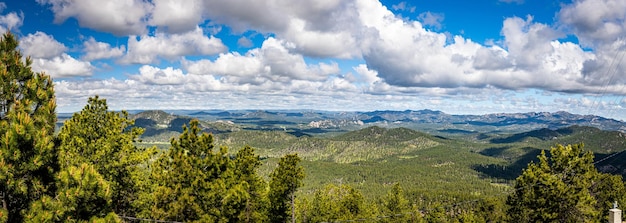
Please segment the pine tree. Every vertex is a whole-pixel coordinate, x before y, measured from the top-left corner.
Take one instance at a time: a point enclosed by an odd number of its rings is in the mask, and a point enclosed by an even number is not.
[[[214,152],[213,137],[206,133],[202,133],[197,120],[192,120],[188,126],[183,126],[183,133],[176,139],[172,139],[169,151],[163,154],[152,166],[151,180],[154,186],[148,196],[151,200],[149,210],[145,216],[162,220],[179,221],[199,221],[210,222],[227,221],[222,218],[228,210],[223,208],[223,203],[229,203],[233,200],[239,200],[240,191],[246,191],[242,188],[233,188],[234,192],[227,189],[227,183],[232,174],[232,163],[227,155],[227,148],[221,148],[219,152]]]
[[[23,213],[33,201],[48,193],[48,186],[52,184],[56,167],[53,137],[56,119],[55,109],[56,105],[52,79],[44,73],[35,73],[30,69],[31,62],[30,58],[23,59],[21,52],[17,49],[18,43],[15,37],[10,33],[5,33],[0,41],[0,197],[0,222],[21,222],[23,218]]]
[[[87,163],[83,163],[79,166],[70,166],[61,170],[57,176],[57,186],[58,190],[55,197],[45,196],[33,203],[25,217],[25,222],[95,222],[119,222],[117,215],[111,209],[111,187],[108,182],[93,166]]]
[[[97,171],[110,185],[113,211],[121,215],[134,215],[136,212],[131,203],[137,199],[140,188],[138,184],[143,181],[148,180],[142,178],[140,165],[145,164],[155,151],[154,148],[148,149],[136,147],[134,143],[143,130],[138,128],[130,128],[135,123],[129,119],[127,111],[117,112],[109,111],[106,101],[96,96],[88,99],[87,105],[79,112],[74,114],[70,120],[66,120],[58,136],[60,141],[59,152],[59,161],[62,168],[77,167],[85,163],[93,166]]]
[[[230,184],[236,187],[242,187],[245,192],[245,205],[237,211],[239,213],[238,222],[263,222],[267,220],[267,210],[268,203],[267,199],[266,182],[257,174],[257,170],[261,163],[259,156],[254,154],[254,149],[246,145],[244,148],[238,151],[234,160],[234,181]]]
[[[611,177],[598,173],[593,163],[593,154],[589,152],[584,152],[581,145],[566,146],[558,145],[550,150],[550,157],[546,156],[544,151],[538,156],[539,162],[530,164],[516,180],[514,193],[508,197],[507,203],[510,207],[508,213],[512,222],[599,222],[603,214],[609,208],[607,200],[612,198],[623,202],[624,192],[618,192],[605,188],[609,186],[614,187],[624,184],[620,182],[616,182]],[[619,180],[620,176],[615,178]]]
[[[270,175],[271,180],[270,183],[270,190],[269,194],[270,206],[269,212],[270,222],[279,223],[284,223],[291,219],[293,215],[292,211],[296,211],[292,207],[295,201],[295,193],[298,187],[302,186],[302,180],[304,177],[304,169],[299,165],[298,165],[301,160],[296,154],[290,154],[281,158],[277,167]]]
[[[366,204],[361,192],[348,185],[343,184],[339,185],[330,184],[316,191],[312,200],[307,208],[307,212],[304,217],[311,222],[323,222],[344,221],[369,218],[371,217],[371,209]]]
[[[392,188],[385,197],[381,201],[382,210],[382,214],[386,216],[392,216],[387,219],[383,219],[384,222],[408,222],[412,218],[409,202],[406,198],[404,194],[403,190],[399,183],[395,183]]]

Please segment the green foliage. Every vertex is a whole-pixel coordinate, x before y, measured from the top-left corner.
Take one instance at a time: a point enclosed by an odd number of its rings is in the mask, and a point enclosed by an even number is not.
[[[211,135],[204,133],[200,134],[197,121],[192,121],[188,129],[185,125],[183,133],[176,139],[172,139],[169,151],[163,154],[152,166],[151,179],[154,186],[151,193],[150,210],[145,216],[163,220],[182,221],[194,221],[202,218],[216,220],[220,215],[221,197],[226,191],[226,183],[222,177],[227,169],[228,159],[225,155],[225,151],[216,154],[213,150],[213,139]]]
[[[256,169],[260,164],[259,157],[254,154],[254,150],[248,146],[241,150],[232,161],[225,147],[216,152],[214,148],[212,135],[200,131],[198,120],[192,120],[188,126],[183,126],[183,132],[178,138],[172,140],[170,149],[165,153],[152,165],[151,180],[153,186],[146,196],[148,207],[144,212],[145,217],[176,221],[227,222],[256,222],[265,220],[265,182],[256,173]]]
[[[265,181],[257,174],[257,170],[262,164],[258,155],[255,156],[254,149],[246,145],[244,148],[238,151],[234,160],[234,180],[231,184],[242,188],[245,192],[245,204],[239,211],[238,222],[263,222],[267,220],[267,208],[269,204],[267,197],[267,186]]]
[[[382,215],[387,216],[392,216],[389,218],[384,220],[384,222],[409,222],[412,218],[412,216],[410,204],[406,197],[402,188],[399,183],[394,183],[391,189],[386,196],[381,199],[381,209]]]
[[[25,218],[26,222],[120,222],[116,215],[111,209],[111,187],[107,180],[106,181],[91,164],[84,163],[79,166],[71,166],[61,171],[57,177],[57,186],[58,190],[57,194],[54,198],[45,196],[32,204]]]
[[[308,222],[325,222],[342,221],[358,219],[372,218],[372,207],[368,207],[360,191],[348,185],[338,185],[330,184],[322,189],[316,191],[312,200],[300,205],[299,207],[301,214],[300,219],[306,220]]]
[[[508,211],[511,221],[518,222],[596,222],[601,220],[607,208],[607,200],[613,198],[623,202],[625,192],[606,188],[610,187],[623,188],[623,182],[619,182],[619,177],[615,178],[598,173],[593,164],[593,154],[589,152],[584,152],[581,145],[566,146],[558,145],[550,150],[550,157],[546,156],[545,151],[540,154],[538,163],[530,163],[520,176],[516,179],[514,192],[508,197],[507,204],[511,206]]]
[[[440,204],[434,204],[426,214],[425,219],[427,223],[445,223],[449,222],[449,220],[446,211],[442,205]]]
[[[56,105],[52,80],[48,75],[41,73],[35,73],[30,69],[31,61],[29,57],[22,61],[22,55],[17,48],[18,42],[12,33],[5,33],[0,41],[0,211],[0,222],[20,222],[23,218],[22,211],[28,208],[31,202],[47,194],[48,186],[52,184],[56,163],[53,139],[56,117],[55,111]]]
[[[137,199],[140,188],[140,183],[147,180],[142,173],[141,165],[154,153],[154,149],[147,149],[135,146],[134,142],[143,131],[139,128],[128,128],[133,125],[133,121],[129,119],[126,111],[116,112],[109,111],[105,100],[97,96],[88,99],[88,104],[79,112],[74,114],[71,119],[67,120],[58,135],[60,141],[59,152],[60,164],[62,168],[67,168],[80,166],[85,163],[92,165],[109,184],[111,188],[112,210],[121,215],[134,215],[137,211],[132,206],[132,202]]]
[[[294,195],[298,187],[302,186],[302,180],[305,176],[303,167],[299,165],[301,160],[297,154],[290,154],[281,158],[276,169],[270,174],[271,179],[269,196],[270,204],[269,212],[270,222],[283,223],[290,219],[290,211],[294,211],[291,206],[295,201]]]

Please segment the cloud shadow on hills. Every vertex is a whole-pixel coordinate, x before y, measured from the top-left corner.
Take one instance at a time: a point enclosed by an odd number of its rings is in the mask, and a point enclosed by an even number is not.
[[[510,160],[514,160],[513,162],[507,165],[499,164],[477,164],[472,166],[472,169],[481,173],[483,177],[503,179],[506,180],[514,180],[521,174],[523,169],[526,168],[531,161],[535,162],[538,160],[537,157],[541,152],[541,150],[536,148],[526,147],[521,149],[529,151],[520,156],[516,157],[505,157],[504,155],[507,150],[512,149],[512,147],[505,146],[507,147],[499,147],[489,148],[484,150],[478,153],[483,155],[488,156]]]

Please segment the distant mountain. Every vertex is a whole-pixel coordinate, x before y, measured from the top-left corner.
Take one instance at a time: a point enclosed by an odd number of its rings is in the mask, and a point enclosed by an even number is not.
[[[179,117],[176,115],[167,113],[163,111],[157,110],[150,110],[148,111],[144,111],[133,115],[132,114],[130,118],[135,120],[135,125],[141,127],[153,127],[160,126],[165,127],[169,126],[170,122]]]
[[[177,117],[187,117],[177,124],[181,124],[188,118],[196,118],[209,121],[229,121],[235,124],[243,125],[248,129],[268,130],[289,129],[296,129],[300,130],[315,129],[319,132],[338,131],[349,131],[374,126],[389,128],[403,127],[433,134],[450,135],[474,135],[478,138],[485,138],[485,136],[476,134],[492,133],[496,134],[509,133],[520,133],[543,129],[554,130],[575,125],[594,127],[602,130],[626,132],[626,123],[621,121],[592,115],[579,115],[561,111],[557,112],[500,113],[481,115],[453,115],[439,111],[426,109],[422,110],[351,112],[299,110],[217,110],[186,112],[188,111],[173,111],[169,113],[161,111],[148,111],[137,113],[134,117],[138,125],[173,125],[169,123]]]
[[[135,127],[139,127],[144,129],[144,133],[141,138],[145,141],[151,141],[168,142],[170,138],[179,135],[183,130],[183,125],[188,125],[191,120],[195,118],[191,116],[179,115],[158,110],[151,110],[149,111],[143,111],[133,115],[130,118],[135,120]],[[209,122],[200,120],[200,127],[206,132],[215,133],[222,133],[227,132],[238,131],[241,129],[233,123],[228,121],[219,121]],[[209,114],[213,114],[211,113],[202,113],[202,115]],[[199,115],[197,112],[193,114]]]
[[[459,133],[490,132],[522,132],[544,128],[549,129],[557,129],[567,127],[574,125],[595,127],[604,130],[619,131],[626,132],[626,123],[621,121],[590,115],[579,115],[561,111],[552,113],[546,112],[512,113],[503,113],[480,115],[451,115],[439,111],[427,110],[412,111],[411,109],[404,111],[387,111],[357,112],[351,117],[342,117],[346,119],[332,119],[326,123],[331,123],[349,123],[345,120],[355,120],[360,121],[365,124],[374,125],[386,124],[390,127],[399,126],[403,126],[419,130],[429,130],[424,127],[450,134]]]

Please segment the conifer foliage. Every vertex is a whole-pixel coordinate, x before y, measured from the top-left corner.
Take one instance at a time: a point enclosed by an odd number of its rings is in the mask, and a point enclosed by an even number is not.
[[[183,126],[183,133],[176,139],[172,139],[170,149],[159,158],[152,166],[151,180],[154,186],[150,199],[150,210],[147,215],[157,219],[177,221],[192,221],[202,219],[215,222],[222,216],[221,204],[226,190],[226,183],[225,178],[228,173],[229,158],[226,154],[226,150],[214,151],[213,136],[202,132],[196,119],[187,126]]]
[[[55,110],[56,106],[52,80],[49,76],[43,73],[34,73],[31,69],[31,58],[22,59],[22,53],[17,49],[18,43],[14,35],[6,32],[0,41],[0,209],[0,222],[19,222],[23,220],[23,211],[27,209],[31,201],[38,199],[47,193],[53,181],[53,174],[55,170],[54,133],[56,118]]]
[[[304,170],[298,163],[302,160],[295,154],[291,154],[285,156],[280,159],[278,167],[271,173],[270,190],[269,198],[270,202],[270,222],[281,223],[286,222],[294,217],[294,211],[295,193],[298,187],[302,186],[302,181],[304,177]]]
[[[623,191],[623,183],[620,176],[615,176],[599,173],[594,166],[592,152],[583,152],[583,144],[563,146],[558,145],[550,150],[550,157],[544,151],[540,154],[538,163],[530,163],[520,176],[516,179],[514,192],[508,197],[507,204],[511,206],[508,212],[511,222],[600,222],[605,216],[604,212],[610,208],[608,201],[623,201],[626,192]]]
[[[172,139],[170,149],[159,157],[152,165],[152,171],[150,176],[153,187],[143,197],[147,206],[142,214],[146,217],[172,221],[227,222],[265,222],[268,216],[267,187],[265,182],[256,172],[261,163],[259,158],[251,147],[245,147],[237,152],[233,158],[228,153],[227,148],[223,147],[218,150],[214,148],[213,135],[202,132],[198,120],[192,120],[189,125],[183,127],[183,133],[176,139]]]
[[[61,222],[74,221],[118,221],[117,215],[135,215],[135,211],[131,203],[137,198],[140,188],[137,183],[147,180],[142,178],[140,165],[145,164],[153,150],[138,148],[133,143],[141,133],[141,129],[129,128],[133,123],[126,112],[117,112],[109,111],[105,100],[97,97],[90,98],[82,111],[74,114],[71,119],[65,122],[58,135],[58,155],[60,170],[56,175],[56,193],[51,197],[45,196],[33,204],[29,212],[27,220],[34,222],[47,221]]]

